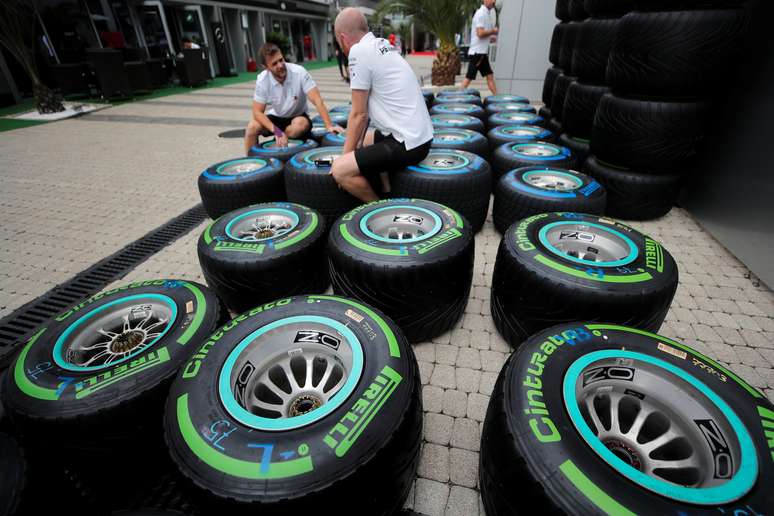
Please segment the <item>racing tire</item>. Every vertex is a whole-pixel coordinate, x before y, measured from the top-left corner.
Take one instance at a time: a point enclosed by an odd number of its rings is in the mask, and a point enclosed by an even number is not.
[[[272,158],[267,159],[259,158],[238,158],[214,164],[201,173],[198,179],[198,186],[204,209],[210,218],[215,219],[228,212],[254,203],[280,201],[286,198],[282,161]]]
[[[486,119],[487,113],[480,105],[464,103],[440,103],[435,105],[431,108],[429,113],[432,115],[438,114],[461,115],[472,116],[478,118],[483,121]]]
[[[320,142],[320,147],[343,147],[346,139],[346,133],[326,133],[323,137]]]
[[[577,162],[570,149],[555,144],[544,142],[536,142],[534,143],[525,143],[505,144],[500,146],[493,151],[492,167],[496,182],[507,172],[524,167],[539,166],[546,166],[554,168],[576,169]]]
[[[584,0],[584,8],[590,16],[594,17],[597,16],[620,16],[634,9],[635,0]]]
[[[553,92],[552,100],[550,105],[552,110],[553,117],[563,123],[564,123],[564,109],[566,97],[570,86],[577,81],[576,77],[561,74],[556,79]]]
[[[463,129],[472,130],[484,134],[484,124],[481,119],[469,115],[433,114],[430,117],[434,130],[445,129]]]
[[[562,211],[603,215],[606,204],[606,193],[604,187],[594,179],[584,174],[570,170],[540,166],[521,168],[508,172],[497,182],[493,205],[493,219],[495,227],[499,232],[504,234],[512,224],[524,218],[543,213]]]
[[[188,492],[208,514],[225,513],[243,516],[257,513],[270,515],[307,514],[334,507],[345,515],[363,514],[389,515],[399,510],[410,490],[417,469],[422,431],[421,385],[415,355],[398,327],[379,311],[354,300],[325,295],[310,295],[279,299],[243,313],[212,334],[203,351],[187,363],[170,390],[164,420],[166,442]],[[373,478],[379,478],[379,489],[373,489]]]
[[[569,8],[569,4],[570,0],[557,0],[555,8],[555,17],[564,22],[570,21],[571,18]]]
[[[567,23],[558,23],[554,27],[550,44],[549,55],[549,61],[553,66],[558,66],[560,61],[560,56],[562,45],[562,40]]]
[[[588,15],[584,8],[583,0],[569,0],[568,8],[570,15],[571,19],[575,21],[581,21],[588,17]]]
[[[539,126],[521,125],[514,125],[510,126],[502,125],[491,129],[487,134],[490,148],[492,152],[498,147],[507,143],[527,143],[544,142],[553,143],[555,139],[555,135],[547,129]]]
[[[348,121],[349,113],[341,112],[330,112],[329,115],[332,123],[346,129]],[[316,115],[312,120],[312,125],[324,125],[324,121],[320,115]]]
[[[466,151],[477,155],[485,159],[490,156],[488,140],[480,133],[475,131],[463,129],[435,129],[433,139],[431,145],[431,149],[445,149]]]
[[[507,94],[488,95],[483,101],[485,107],[492,103],[504,103],[502,102],[529,104],[529,100],[525,97],[517,95]]]
[[[589,84],[577,81],[571,84],[568,88],[562,112],[563,116],[562,121],[564,131],[577,137],[585,139],[591,139],[595,114],[602,97],[611,90],[603,85]]]
[[[435,97],[433,106],[436,106],[440,104],[452,103],[459,104],[457,103],[472,104],[482,106],[483,104],[480,97],[480,94],[469,94],[455,93],[453,94],[440,94]]]
[[[275,140],[271,139],[262,143],[254,145],[249,151],[248,156],[253,157],[259,157],[264,159],[273,158],[285,162],[297,153],[315,148],[319,145],[312,138],[305,141],[294,139],[288,139],[288,147],[278,147]]]
[[[561,69],[555,66],[547,69],[542,92],[542,100],[547,107],[551,106],[556,79],[559,76],[563,73]],[[545,118],[549,119],[550,117]]]
[[[486,118],[498,113],[512,111],[525,113],[536,114],[537,110],[532,106],[528,104],[513,102],[494,102],[487,105],[486,110]]]
[[[339,219],[330,233],[328,246],[331,278],[335,293],[367,303],[382,311],[401,328],[410,342],[426,341],[451,329],[461,317],[467,302],[472,280],[475,243],[471,226],[461,215],[451,209],[433,202],[419,199],[395,199],[371,203],[356,208]]]
[[[516,111],[505,111],[490,116],[487,120],[487,128],[490,130],[498,126],[505,125],[535,125],[544,126],[546,123],[546,119],[538,115],[528,113],[524,113]]]
[[[572,73],[581,80],[596,83],[605,83],[608,59],[619,27],[619,19],[593,18],[583,22],[578,30],[575,47],[572,57]]]
[[[228,213],[210,224],[198,240],[197,251],[200,265],[206,282],[219,296],[232,313],[238,313],[275,299],[294,295],[325,292],[329,284],[325,254],[324,221],[315,210],[293,203],[268,203],[255,205]]]
[[[678,284],[677,266],[668,251],[649,237],[613,220],[593,215],[561,212],[539,214],[521,220],[508,228],[499,247],[492,280],[491,309],[495,325],[501,335],[515,348],[531,335],[555,324],[574,321],[605,322],[627,325],[649,331],[658,331],[667,313]]]
[[[589,140],[577,137],[571,136],[567,133],[562,133],[558,138],[557,143],[562,146],[569,148],[576,158],[576,162],[579,167],[586,161],[590,154],[590,144]]]
[[[562,69],[566,75],[574,75],[573,64],[573,56],[575,49],[578,35],[582,29],[583,22],[573,21],[568,23],[564,30],[559,56],[558,67]]]

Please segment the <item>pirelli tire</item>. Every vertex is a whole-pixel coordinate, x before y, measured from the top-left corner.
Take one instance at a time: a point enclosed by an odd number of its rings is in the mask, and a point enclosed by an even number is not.
[[[551,143],[555,141],[555,135],[549,130],[543,127],[530,125],[501,125],[492,129],[487,133],[487,137],[491,150],[494,151],[500,146],[507,143],[523,143],[546,142]]]
[[[274,158],[263,158],[250,157],[229,160],[212,165],[200,174],[198,181],[198,186],[204,209],[210,218],[215,219],[228,212],[254,203],[280,201],[285,200],[286,196],[282,162]]]
[[[561,74],[556,79],[551,104],[552,113],[554,118],[563,123],[564,119],[564,109],[567,93],[571,84],[577,81],[576,77]]]
[[[309,139],[305,141],[294,139],[289,139],[287,147],[282,147],[278,146],[275,140],[271,139],[262,143],[255,144],[249,151],[248,155],[252,157],[258,157],[266,159],[273,158],[285,162],[297,153],[312,149],[318,147],[318,143],[313,139]]]
[[[555,117],[551,117],[546,124],[546,127],[550,130],[555,134],[561,134],[563,131],[563,126],[561,122]]]
[[[147,468],[163,468],[166,454],[160,424],[168,389],[179,367],[194,354],[206,337],[226,319],[227,313],[212,290],[190,281],[159,279],[135,282],[99,293],[67,309],[36,331],[22,347],[4,382],[3,403],[21,442],[43,460],[36,463],[75,471],[93,487],[102,501],[114,503],[136,492],[111,489],[107,486],[131,484],[138,490],[148,488],[154,481]],[[120,467],[102,468],[94,466],[115,455],[121,449]]]
[[[684,174],[649,174],[607,164],[592,155],[586,161],[583,168],[584,172],[591,176],[604,185],[608,193],[608,200],[606,212],[610,216],[626,220],[650,220],[658,218],[667,214],[677,202],[685,179]]]
[[[479,105],[467,103],[439,103],[430,108],[430,114],[433,115],[437,114],[464,115],[476,117],[484,121],[487,116],[487,112]]]
[[[704,102],[672,102],[627,98],[605,93],[600,101],[593,123],[591,143],[591,152],[604,161],[618,166],[635,169],[643,173],[668,174],[678,170],[690,169],[695,162],[705,138],[708,104]]]
[[[695,512],[733,513],[738,508],[747,511],[774,505],[774,493],[770,488],[774,474],[771,452],[771,428],[774,423],[774,407],[763,394],[721,364],[682,343],[637,329],[603,323],[571,323],[554,326],[527,339],[505,364],[495,384],[482,429],[479,476],[483,503],[488,516],[516,514],[523,505],[524,489],[549,514],[675,514]]]
[[[208,515],[226,510],[228,514],[310,514],[332,508],[345,515],[365,514],[388,515],[400,510],[410,490],[417,469],[422,431],[421,387],[417,364],[412,350],[397,325],[378,310],[355,300],[325,295],[309,295],[276,300],[243,313],[216,331],[181,371],[171,389],[164,418],[166,443],[190,494]]]
[[[330,173],[330,166],[323,164],[317,165],[316,161],[335,158],[341,155],[344,147],[323,147],[294,155],[285,165],[285,181],[288,201],[309,207],[317,211],[323,218],[327,227],[338,217],[361,203],[359,200],[340,188]]]
[[[456,88],[452,89],[446,89],[438,91],[436,97],[445,97],[465,95],[472,95],[476,96],[480,98],[481,96],[480,91],[474,88]]]
[[[567,25],[566,23],[558,23],[554,27],[550,44],[549,53],[549,61],[553,66],[558,66],[560,62],[560,54],[562,46],[562,39],[564,35],[564,31]]]
[[[569,0],[569,4],[568,8],[572,20],[581,21],[587,18],[588,14],[584,8],[583,0]]]
[[[326,133],[322,138],[320,142],[320,147],[343,147],[346,139],[346,133]]]
[[[607,63],[617,32],[620,21],[615,18],[590,18],[581,23],[576,38],[576,43],[572,58],[572,73],[581,80],[596,83],[605,83]]]
[[[668,0],[633,0],[635,9],[642,11],[660,11],[680,9],[714,8],[731,7],[739,6],[745,4],[748,0],[678,0],[674,1]]]
[[[342,216],[336,223],[329,236],[329,255],[331,280],[336,294],[360,300],[381,310],[399,325],[410,342],[422,342],[450,330],[461,317],[467,302],[472,280],[474,252],[474,239],[471,224],[452,209],[433,202],[419,199],[393,199],[363,205]]]
[[[552,101],[556,78],[563,73],[561,69],[555,66],[547,69],[542,92],[542,99],[546,107],[550,108]],[[548,120],[551,117],[543,117]]]
[[[584,214],[560,212],[539,214],[524,219],[509,227],[498,250],[492,282],[491,309],[496,328],[514,348],[530,335],[558,323],[573,321],[603,321],[631,326],[650,331],[657,331],[666,316],[678,284],[678,269],[672,256],[659,243],[627,226],[607,218]]]
[[[4,516],[16,515],[28,485],[27,476],[27,463],[23,449],[15,438],[11,434],[0,433],[0,480],[0,514]]]
[[[348,112],[330,112],[329,115],[332,123],[346,129],[347,126],[349,114]],[[312,125],[325,125],[321,115],[316,115],[312,120]]]
[[[582,22],[576,21],[572,21],[566,25],[563,33],[559,57],[558,67],[562,69],[566,75],[574,75],[573,64],[573,54],[575,50],[576,42],[578,35],[581,30]]]
[[[569,4],[570,0],[557,0],[555,8],[555,17],[564,22],[568,22],[571,18],[569,8]]]
[[[590,16],[597,17],[623,15],[635,8],[635,0],[584,0],[584,8]]]
[[[543,213],[562,211],[601,215],[605,213],[606,199],[606,192],[603,186],[591,177],[573,170],[541,166],[519,168],[508,172],[496,183],[493,207],[493,219],[495,227],[500,233],[505,233],[512,224],[527,217]]]
[[[455,210],[471,224],[474,234],[482,228],[487,217],[492,184],[492,174],[488,162],[478,155],[460,150],[431,149],[425,159],[415,165],[391,174],[392,197],[401,198],[416,198],[429,200],[443,205]]]
[[[461,114],[432,114],[430,116],[432,124],[435,130],[442,129],[463,129],[472,130],[484,134],[484,124],[482,120],[473,116]]]
[[[495,114],[503,112],[518,112],[536,114],[537,110],[531,105],[518,102],[491,102],[486,107],[486,118]]]
[[[538,116],[539,116],[545,120],[550,120],[552,116],[552,113],[550,108],[546,106],[542,106],[538,111]]]
[[[431,149],[442,149],[459,150],[473,153],[485,159],[489,158],[489,144],[487,138],[480,133],[475,131],[463,129],[436,129],[434,131],[434,136],[431,145]]]
[[[485,107],[492,103],[502,103],[506,102],[509,103],[511,102],[516,103],[529,104],[529,99],[525,97],[519,95],[505,94],[497,94],[493,95],[490,95],[482,100]]]
[[[572,136],[567,133],[562,133],[558,138],[557,143],[562,146],[570,149],[576,158],[576,162],[579,168],[586,160],[590,154],[590,141],[583,138]]]
[[[457,104],[460,103],[470,104],[482,106],[483,104],[479,94],[466,93],[454,92],[456,93],[443,94],[439,94],[435,97],[433,106],[436,106],[440,104],[453,103]]]
[[[533,114],[514,111],[506,111],[491,115],[488,119],[486,126],[488,130],[501,125],[534,125],[545,126],[547,121],[547,120],[541,116]]]
[[[569,85],[562,112],[563,116],[562,120],[563,130],[573,136],[585,139],[590,139],[592,134],[594,120],[599,103],[604,95],[610,92],[609,87],[602,85],[590,84],[577,81]]]
[[[424,89],[422,89],[422,94],[428,109],[432,106],[435,98],[435,94],[431,91]]]
[[[293,203],[264,203],[233,211],[221,217],[208,226],[198,240],[197,251],[199,260],[206,282],[219,296],[232,312],[239,313],[277,298],[309,293],[323,293],[329,284],[325,254],[325,224],[320,215],[313,209]]]
[[[611,50],[607,70],[607,81],[613,90],[623,95],[668,97],[673,98],[702,98],[716,91],[721,79],[744,49],[743,41],[748,31],[750,16],[746,9],[707,9],[654,12],[631,12],[622,18]]]
[[[570,149],[546,142],[534,142],[532,143],[512,143],[504,144],[495,149],[492,160],[492,170],[497,180],[510,170],[533,166],[549,166],[555,168],[575,169],[578,163]]]

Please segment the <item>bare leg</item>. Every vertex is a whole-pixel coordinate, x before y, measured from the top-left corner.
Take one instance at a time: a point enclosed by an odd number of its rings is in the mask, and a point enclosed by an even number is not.
[[[334,179],[339,185],[342,188],[365,203],[378,200],[379,198],[371,187],[366,178],[361,175],[353,151],[341,156],[334,161],[331,170]]]
[[[494,74],[489,74],[491,75],[486,76],[487,83],[492,95],[496,95],[497,93],[497,89]]]
[[[291,124],[286,127],[285,131],[286,135],[290,138],[297,138],[305,134],[311,127],[309,121],[306,117],[300,116],[296,116],[291,122]]]
[[[254,120],[251,120],[246,127],[244,144],[245,148],[245,155],[249,155],[250,149],[256,144],[259,131],[262,129],[261,124]]]
[[[466,77],[465,77],[462,82],[462,89],[467,89],[470,83],[472,81]]]

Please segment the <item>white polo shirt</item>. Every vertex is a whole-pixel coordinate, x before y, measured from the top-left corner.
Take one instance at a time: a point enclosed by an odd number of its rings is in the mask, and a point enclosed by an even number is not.
[[[480,8],[475,12],[471,29],[471,39],[468,55],[481,54],[488,54],[491,36],[487,36],[483,38],[479,38],[477,34],[477,29],[481,28],[486,30],[490,30],[496,27],[496,11],[493,7],[490,11],[483,3]]]
[[[433,126],[418,81],[409,64],[401,57],[399,52],[383,38],[376,38],[370,31],[356,44],[351,47],[349,55],[350,85],[352,90],[364,90],[369,92],[368,113],[372,125],[385,135],[391,134],[397,141],[403,142],[407,151],[417,147],[433,139]]]
[[[259,103],[266,104],[265,114],[286,118],[295,117],[307,111],[307,93],[316,86],[314,81],[308,71],[300,65],[286,62],[287,75],[285,81],[281,84],[276,80],[269,70],[264,70],[257,76],[254,95],[254,100]]]

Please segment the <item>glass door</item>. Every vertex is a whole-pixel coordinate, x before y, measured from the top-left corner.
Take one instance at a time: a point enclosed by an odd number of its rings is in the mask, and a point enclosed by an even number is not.
[[[138,14],[142,30],[150,56],[153,57],[163,57],[165,54],[174,55],[174,49],[172,45],[170,34],[165,15],[160,1],[152,0],[147,0],[138,7]]]
[[[186,37],[195,43],[206,46],[210,58],[208,61],[211,74],[214,78],[215,74],[214,65],[211,52],[213,51],[208,38],[207,31],[205,27],[204,18],[201,6],[195,5],[183,6],[179,14],[181,33],[182,37]]]

